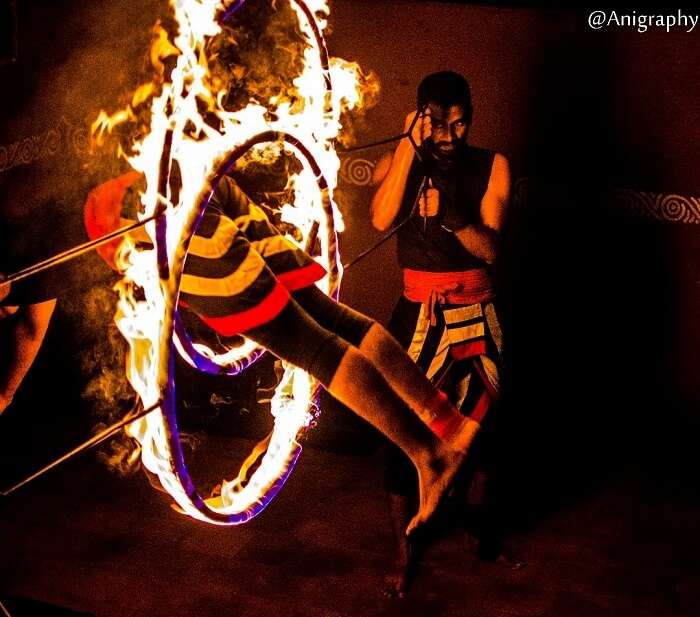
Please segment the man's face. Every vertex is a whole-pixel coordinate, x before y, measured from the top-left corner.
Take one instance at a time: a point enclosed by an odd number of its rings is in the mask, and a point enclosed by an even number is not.
[[[444,108],[431,103],[426,111],[431,120],[432,130],[431,141],[435,155],[439,157],[450,158],[456,153],[458,149],[466,145],[469,126],[464,108],[457,105]]]

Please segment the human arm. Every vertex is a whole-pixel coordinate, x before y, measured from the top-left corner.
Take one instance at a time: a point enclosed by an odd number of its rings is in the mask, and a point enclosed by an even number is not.
[[[400,209],[403,198],[410,169],[415,156],[415,150],[409,139],[405,136],[399,143],[387,166],[385,158],[380,163],[375,174],[375,182],[381,183],[371,202],[371,217],[373,226],[380,231],[385,231],[392,225]],[[413,126],[412,137],[419,147],[431,130],[429,116],[422,116],[414,122],[415,117],[418,112],[413,112],[407,116],[404,126],[405,133]]]
[[[3,359],[2,369],[0,373],[0,415],[9,406],[16,392],[34,361],[43,341],[57,301],[52,299],[40,303],[21,306],[15,313],[0,322],[0,327],[7,330],[9,348],[7,357]]]
[[[454,231],[456,237],[468,252],[489,264],[493,263],[498,256],[500,236],[505,220],[510,196],[511,179],[508,160],[501,153],[496,153],[494,159],[487,189],[482,199],[480,207],[480,222],[467,225]]]

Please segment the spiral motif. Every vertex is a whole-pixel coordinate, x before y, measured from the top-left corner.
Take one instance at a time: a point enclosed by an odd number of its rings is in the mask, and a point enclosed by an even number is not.
[[[688,205],[686,200],[680,196],[676,195],[661,196],[659,206],[659,210],[664,220],[679,222],[685,222],[690,219]]]
[[[341,165],[341,177],[344,182],[358,186],[366,186],[371,183],[375,165],[373,162],[365,159],[345,159]]]
[[[672,222],[678,222],[696,224],[700,223],[700,199],[673,194],[660,194],[641,191],[635,191],[626,189],[614,191],[614,205],[625,209],[636,215],[651,217],[661,221]]]
[[[700,224],[700,198],[683,196],[676,194],[664,194],[626,189],[618,189],[613,191],[610,197],[611,206],[626,211],[636,216],[651,217],[660,221],[693,224]],[[515,180],[513,188],[513,203],[518,206],[527,206],[532,196],[532,178],[525,177]]]

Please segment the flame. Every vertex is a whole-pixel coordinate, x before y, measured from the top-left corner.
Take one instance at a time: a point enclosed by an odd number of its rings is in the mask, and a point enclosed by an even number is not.
[[[133,108],[137,107],[141,104],[148,100],[149,97],[154,93],[155,89],[155,85],[152,83],[148,83],[142,85],[137,88],[132,97],[131,106]]]
[[[158,89],[153,83],[139,87],[130,103],[134,107],[152,98],[149,133],[133,147],[128,160],[132,167],[145,175],[148,184],[142,196],[143,218],[163,209],[168,223],[164,245],[170,270],[169,279],[161,278],[157,250],[138,247],[127,238],[118,256],[125,274],[121,284],[116,323],[130,345],[127,373],[145,408],[160,402],[161,409],[129,425],[128,433],[140,442],[143,465],[158,476],[181,510],[197,519],[219,524],[243,522],[261,510],[261,503],[288,473],[301,450],[296,437],[313,420],[311,400],[317,384],[301,370],[288,366],[270,405],[275,423],[265,454],[252,476],[245,482],[248,470],[262,452],[262,447],[248,458],[235,481],[222,483],[220,495],[201,501],[180,468],[173,452],[172,427],[164,420],[172,403],[168,355],[171,350],[173,303],[177,293],[178,266],[184,258],[182,244],[218,166],[228,153],[258,134],[271,130],[292,135],[311,153],[328,185],[326,192],[319,190],[319,181],[311,166],[295,145],[278,143],[257,145],[252,155],[262,160],[276,157],[283,148],[297,154],[303,169],[289,181],[296,199],[283,207],[283,218],[308,233],[315,221],[319,221],[322,258],[328,260],[333,248],[323,207],[330,203],[339,225],[340,217],[332,198],[340,163],[333,146],[341,128],[341,113],[362,103],[359,66],[332,58],[325,72],[322,60],[326,47],[319,44],[317,34],[326,28],[329,11],[325,0],[306,0],[307,12],[299,0],[291,0],[305,41],[303,70],[288,88],[265,102],[253,102],[237,112],[226,111],[222,103],[226,93],[210,74],[205,44],[222,30],[216,18],[222,8],[218,0],[170,0],[178,30],[173,43],[158,25],[150,59],[155,67],[164,73],[164,59],[172,57],[176,66]],[[159,186],[164,150],[179,169],[182,183],[175,203],[166,186]],[[111,116],[103,112],[92,127],[99,138],[116,124],[134,118],[130,107]],[[201,117],[202,108],[217,117],[218,127]],[[150,222],[145,228],[156,246],[156,223]],[[320,285],[328,293],[335,291],[333,282],[328,276]],[[214,353],[197,342],[199,352],[220,361]],[[176,347],[182,352],[182,344],[175,340]]]
[[[91,134],[96,144],[99,146],[103,145],[105,137],[105,133],[111,133],[115,127],[125,122],[136,119],[130,106],[120,110],[110,115],[102,109],[98,116],[91,126]]]
[[[155,40],[151,47],[150,58],[152,65],[156,70],[162,76],[165,70],[165,66],[163,62],[166,58],[179,55],[179,50],[169,41],[167,31],[158,22],[153,29],[155,36]]]

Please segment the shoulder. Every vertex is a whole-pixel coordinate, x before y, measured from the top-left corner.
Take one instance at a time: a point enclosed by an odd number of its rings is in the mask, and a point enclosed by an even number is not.
[[[499,166],[508,165],[508,159],[501,153],[497,151],[472,145],[468,145],[468,150],[469,156],[474,159],[490,163],[492,167]]]
[[[489,186],[500,187],[510,187],[510,164],[508,158],[500,152],[493,152],[493,157],[489,182]]]
[[[482,211],[490,212],[492,213],[487,224],[497,230],[501,228],[503,212],[507,209],[510,200],[511,186],[511,178],[509,161],[502,153],[495,152],[493,158],[487,189],[482,200]]]

